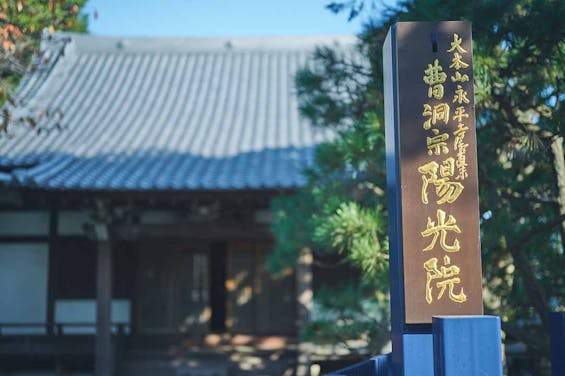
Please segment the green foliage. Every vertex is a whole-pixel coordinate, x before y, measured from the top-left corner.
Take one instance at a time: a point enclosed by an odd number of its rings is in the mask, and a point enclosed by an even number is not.
[[[276,199],[273,204],[274,218],[272,229],[276,236],[276,243],[269,260],[270,270],[276,272],[295,265],[298,250],[308,247],[318,254],[337,253],[348,264],[362,271],[362,279],[341,289],[318,293],[316,307],[317,317],[306,327],[304,337],[319,343],[338,343],[356,352],[379,352],[388,340],[388,240],[384,204],[385,171],[382,162],[384,158],[384,128],[374,113],[367,113],[345,130],[339,131],[334,141],[322,145],[317,149],[313,168],[305,172],[308,179],[308,185],[296,194]]]
[[[385,273],[388,259],[388,247],[381,245],[382,240],[378,240],[382,235],[383,229],[382,210],[361,208],[356,202],[340,203],[338,208],[316,227],[314,233],[314,239],[320,244],[335,249],[340,253],[345,254],[347,259],[354,265],[361,269],[366,277],[374,278],[380,273]]]
[[[273,220],[272,231],[277,234],[275,246],[268,261],[268,267],[273,272],[279,272],[289,267],[293,267],[296,261],[298,251],[303,248],[311,245],[312,234],[314,230],[314,225],[311,216],[301,216],[300,213],[310,213],[314,211],[316,206],[309,191],[301,191],[294,195],[275,198],[272,203],[272,209],[274,216]]]
[[[87,16],[80,12],[87,0],[11,0],[0,2],[0,104],[9,99],[12,108],[5,107],[2,114],[4,119],[0,125],[0,131],[7,132],[9,124],[23,122],[34,128],[37,122],[33,117],[8,121],[8,119],[13,117],[13,108],[22,105],[16,101],[13,95],[19,81],[26,70],[39,68],[43,63],[43,58],[38,50],[43,33],[53,33],[57,31],[66,31],[85,32],[87,28]],[[42,115],[55,114],[55,109],[44,109]]]
[[[362,59],[351,59],[351,55],[323,49],[317,51],[318,68],[300,73],[297,78],[301,112],[315,124],[339,129],[337,140],[318,150],[315,167],[308,174],[308,183],[302,193],[311,198],[313,206],[289,213],[285,220],[291,222],[298,218],[309,223],[307,242],[315,246],[315,252],[337,252],[363,271],[367,283],[373,283],[374,294],[387,291],[379,276],[386,254],[386,212],[384,172],[385,166],[382,126],[383,109],[382,76],[382,45],[389,26],[397,21],[468,20],[473,21],[475,91],[478,147],[482,252],[486,311],[501,316],[509,339],[522,341],[528,344],[530,353],[537,358],[547,356],[547,311],[565,307],[564,240],[561,236],[559,210],[565,208],[565,197],[560,197],[556,182],[558,174],[564,174],[556,161],[564,156],[555,154],[552,147],[565,133],[563,125],[565,92],[564,82],[565,50],[565,2],[549,0],[516,0],[464,2],[452,0],[401,1],[397,6],[386,11],[382,18],[368,23],[359,37],[356,52]],[[361,10],[361,1],[344,1],[330,6],[331,10],[351,14]]]
[[[276,235],[276,242],[270,262],[271,270],[276,271],[293,265],[296,259],[297,251],[304,247],[313,247],[316,252],[341,252],[352,263],[365,271],[367,278],[376,278],[382,270],[388,256],[384,206],[384,187],[385,172],[381,164],[375,164],[374,156],[380,154],[384,156],[384,129],[373,114],[368,114],[354,125],[339,134],[335,141],[321,145],[316,151],[314,167],[304,173],[308,178],[309,184],[295,195],[275,199],[273,205],[274,218],[272,229]]]
[[[368,354],[381,352],[388,342],[389,320],[389,307],[388,298],[383,294],[378,294],[372,298],[366,298],[371,295],[368,286],[351,283],[336,289],[323,289],[318,293],[316,305],[316,314],[308,324],[302,334],[302,339],[320,344],[331,344],[346,348],[352,352]]]

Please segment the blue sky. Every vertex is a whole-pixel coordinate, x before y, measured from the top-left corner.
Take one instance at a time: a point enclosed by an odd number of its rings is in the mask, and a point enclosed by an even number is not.
[[[256,35],[305,35],[328,34],[352,34],[360,31],[362,20],[358,18],[348,23],[346,14],[335,15],[324,8],[329,0],[90,0],[85,10],[90,14],[98,13],[98,19],[90,19],[90,32],[97,35],[148,35],[171,36],[223,36]]]

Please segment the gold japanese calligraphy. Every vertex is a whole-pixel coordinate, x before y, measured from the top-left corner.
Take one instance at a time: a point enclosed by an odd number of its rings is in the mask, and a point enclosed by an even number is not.
[[[450,108],[447,103],[441,103],[432,107],[432,106],[428,104],[424,104],[424,111],[421,115],[431,117],[425,121],[423,127],[427,130],[431,129],[431,125],[436,125],[441,120],[444,124],[448,124],[449,120]]]
[[[465,63],[462,59],[462,57],[459,53],[455,53],[453,58],[452,63],[449,67],[450,68],[454,68],[457,70],[462,69],[460,68],[465,68],[469,67],[469,64]]]
[[[447,154],[449,151],[447,144],[447,141],[449,137],[449,134],[445,133],[430,137],[427,137],[427,142],[426,140],[429,155],[434,155]]]
[[[424,69],[423,81],[428,85],[428,102],[423,104],[423,129],[427,131],[426,146],[429,156],[434,158],[417,167],[422,179],[421,202],[425,205],[430,205],[429,190],[435,191],[435,203],[439,205],[455,203],[465,188],[463,182],[468,176],[466,154],[468,145],[464,140],[469,127],[465,122],[470,118],[465,106],[471,102],[463,84],[470,81],[469,76],[465,71],[471,65],[466,61],[467,50],[462,47],[463,38],[455,32],[448,51],[452,58],[447,68],[453,72],[444,72],[441,63],[437,58]],[[445,254],[441,257],[432,257],[423,263],[423,268],[426,272],[425,300],[429,305],[444,298],[457,303],[467,302],[467,297],[462,286],[460,276],[461,268]],[[457,236],[463,232],[454,215],[438,208],[434,218],[428,216],[425,225],[425,229],[420,232],[422,238],[429,239],[429,243],[421,250],[427,253],[446,252],[454,256],[463,250]],[[451,101],[454,111],[448,102],[438,102],[444,98],[447,73],[450,73],[451,81],[456,84]],[[453,142],[451,150],[449,143],[452,136]],[[439,260],[443,260],[443,265],[439,265]],[[441,160],[435,158],[445,155]]]
[[[454,96],[452,102],[460,104],[465,103],[467,104],[471,102],[470,101],[467,96],[467,92],[463,89],[461,85],[457,85],[457,90],[456,88]]]
[[[391,201],[391,278],[398,288],[394,291],[404,299],[403,304],[396,304],[395,318],[407,325],[431,324],[434,316],[451,315],[474,315],[483,314],[480,240],[474,100],[473,54],[470,23],[465,21],[440,21],[436,22],[400,22],[391,27],[383,49],[387,162],[387,186]]]
[[[387,185],[391,204],[391,281],[397,287],[394,294],[397,324],[408,325],[431,324],[434,316],[453,315],[479,315],[483,313],[479,216],[474,99],[473,57],[471,23],[464,21],[439,21],[435,22],[399,22],[390,28],[383,50],[386,143],[387,147]]]
[[[469,80],[469,76],[466,74],[462,74],[459,72],[455,72],[455,75],[451,77],[452,82],[468,82]]]
[[[449,52],[454,52],[455,50],[460,53],[467,53],[467,51],[461,46],[462,40],[462,38],[456,33],[455,32],[453,36],[454,38],[453,42],[451,42],[451,48],[446,51]]]
[[[438,268],[438,259],[435,257],[431,258],[424,263],[424,267],[427,272],[426,285],[426,300],[430,305],[434,300],[433,289],[435,288],[439,289],[436,299],[441,300],[446,290],[448,290],[448,296],[450,300],[459,303],[463,303],[467,301],[467,297],[463,290],[462,286],[457,294],[455,291],[456,286],[462,282],[459,276],[461,269],[455,265],[450,265],[451,261],[449,256],[445,255],[443,258],[443,265]],[[435,287],[433,283],[436,279]]]
[[[455,172],[456,161],[452,156],[443,161],[441,165],[434,161],[428,163],[419,167],[418,170],[422,175],[422,203],[428,204],[428,188],[429,184],[433,184],[435,187],[435,191],[438,198],[437,204],[452,203],[457,199],[465,187],[459,182],[450,181],[449,178],[453,176]]]
[[[459,122],[460,124],[463,120],[463,118],[468,118],[469,116],[469,114],[467,114],[464,107],[462,106],[458,106],[460,107],[457,107],[454,114],[453,119]]]
[[[429,63],[427,69],[425,69],[423,79],[425,83],[429,85],[428,96],[429,98],[442,99],[444,94],[444,88],[443,84],[447,78],[447,74],[443,72],[443,68],[439,63],[438,59],[434,59],[433,65]]]
[[[458,174],[455,178],[457,180],[463,180],[468,177],[466,157],[466,153],[468,144],[464,143],[465,134],[469,128],[465,125],[459,122],[458,129],[454,132],[455,138],[454,145],[454,149],[457,153],[456,168],[457,166]]]
[[[462,233],[456,222],[456,219],[451,215],[447,216],[446,212],[440,209],[438,209],[436,214],[437,222],[428,217],[427,222],[426,230],[422,231],[421,236],[426,237],[433,236],[432,240],[428,246],[422,250],[425,251],[432,251],[435,247],[438,239],[440,240],[439,244],[442,249],[447,252],[460,252],[460,247],[459,240],[455,239],[451,245],[447,244],[447,235],[448,231],[458,233]]]

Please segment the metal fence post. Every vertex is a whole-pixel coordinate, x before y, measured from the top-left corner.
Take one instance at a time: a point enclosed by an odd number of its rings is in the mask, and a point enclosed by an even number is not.
[[[500,318],[495,316],[444,316],[433,318],[434,370],[434,376],[475,376],[479,375],[490,376],[502,376],[503,372],[502,368],[501,331]]]
[[[551,358],[551,362],[552,376],[560,376],[565,375],[565,312],[554,312],[550,314],[550,336]]]

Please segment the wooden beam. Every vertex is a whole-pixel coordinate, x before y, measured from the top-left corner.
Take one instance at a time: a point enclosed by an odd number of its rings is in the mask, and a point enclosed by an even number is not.
[[[273,196],[287,195],[295,193],[297,189],[256,189],[234,190],[155,190],[151,191],[139,190],[126,190],[122,191],[114,190],[51,190],[22,188],[18,191],[25,197],[23,201],[35,199],[38,200],[45,199],[45,202],[58,202],[67,206],[84,206],[84,199],[90,202],[100,199],[109,199],[116,203],[123,202],[142,202],[147,203],[152,200],[154,203],[175,201],[182,202],[194,200],[208,199],[212,200],[221,199],[236,200],[245,199],[259,202],[263,201],[268,202]]]
[[[264,240],[269,241],[273,240],[273,236],[267,226],[250,224],[224,224],[212,222],[213,223],[157,225],[125,225],[117,227],[114,229],[117,236],[125,239],[154,239],[159,238],[176,239],[207,240],[211,239],[218,240]]]
[[[48,243],[50,240],[50,236],[38,235],[0,235],[0,243]]]

